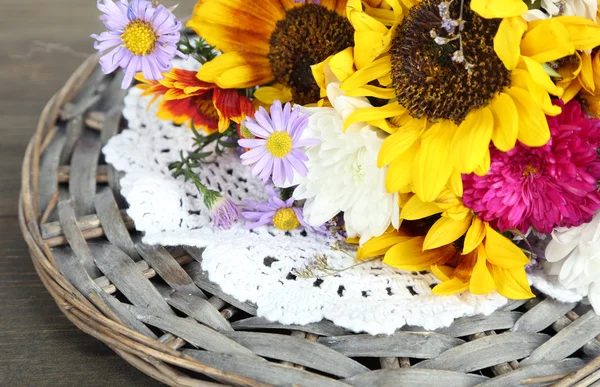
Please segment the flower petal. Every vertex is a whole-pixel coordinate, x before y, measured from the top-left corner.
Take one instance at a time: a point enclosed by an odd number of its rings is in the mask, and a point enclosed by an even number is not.
[[[511,269],[522,268],[531,262],[525,255],[522,250],[511,241],[496,231],[486,222],[485,224],[486,234],[485,243],[484,241],[488,261],[493,264],[502,268]]]
[[[472,173],[482,162],[491,140],[494,126],[494,116],[489,108],[486,107],[472,111],[460,125],[452,141],[451,149],[453,150],[453,158],[454,166],[462,173]]]
[[[456,220],[445,217],[441,217],[430,229],[425,239],[424,245],[424,249],[429,250],[444,246],[456,241],[467,232],[471,223],[471,217],[466,217],[462,220]]]

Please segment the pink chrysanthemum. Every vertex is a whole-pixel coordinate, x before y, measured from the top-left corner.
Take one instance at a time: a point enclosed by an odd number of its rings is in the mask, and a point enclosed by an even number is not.
[[[542,233],[550,233],[556,227],[570,227],[589,222],[600,207],[600,195],[597,188],[600,177],[600,160],[598,156],[598,148],[600,144],[600,120],[588,117],[578,102],[573,101],[564,106],[562,115],[547,118],[551,131],[551,138],[548,144],[539,148],[531,148],[519,143],[510,151],[505,153],[491,147],[491,169],[485,176],[463,175],[464,193],[463,198],[465,205],[472,209],[482,219],[503,231],[517,229],[524,233],[532,226]],[[562,102],[554,103],[563,107]]]
[[[151,80],[163,79],[162,72],[169,72],[172,66],[171,61],[175,55],[185,58],[184,54],[177,50],[177,46],[180,36],[181,23],[172,13],[174,7],[168,9],[160,4],[154,7],[152,3],[146,0],[120,0],[116,2],[109,0],[97,0],[97,7],[103,14],[100,19],[108,30],[98,35],[94,34],[90,36],[97,40],[93,47],[101,52],[113,49],[100,59],[100,64],[105,74],[113,72],[119,67],[125,69],[125,76],[122,83],[122,88],[127,88],[137,72],[141,71],[146,79]]]

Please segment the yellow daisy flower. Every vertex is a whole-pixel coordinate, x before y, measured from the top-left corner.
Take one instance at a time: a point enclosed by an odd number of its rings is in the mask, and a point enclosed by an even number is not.
[[[481,220],[462,204],[461,199],[449,191],[445,191],[433,202],[425,203],[415,195],[404,204],[400,217],[406,221],[419,220],[441,213],[440,218],[433,224],[425,236],[418,236],[419,232],[408,232],[406,224],[399,230],[391,229],[382,236],[372,239],[358,249],[358,259],[366,259],[383,255],[385,264],[409,271],[430,270],[442,283],[433,289],[433,294],[448,295],[468,291],[475,294],[486,294],[495,290],[509,299],[526,299],[534,297],[529,286],[524,266],[530,261],[521,250],[511,241],[490,227],[488,223]]]
[[[513,148],[517,140],[532,147],[543,146],[551,138],[546,117],[560,114],[560,108],[552,104],[550,95],[561,97],[563,92],[545,72],[543,64],[600,45],[600,28],[593,21],[579,17],[559,17],[527,23],[520,15],[528,10],[523,0],[481,0],[444,2],[437,0],[385,0],[378,6],[358,0],[348,0],[348,20],[355,29],[355,44],[353,50],[353,65],[357,69],[342,82],[342,89],[350,96],[368,96],[391,100],[386,106],[356,110],[346,121],[346,127],[357,121],[387,122],[382,129],[392,133],[386,140],[379,155],[379,166],[388,166],[387,189],[392,192],[414,192],[424,202],[434,201],[450,182],[460,191],[460,173],[486,173],[489,169],[489,145],[492,141],[499,150],[507,151]],[[458,22],[456,35],[447,35],[442,29],[440,3],[446,4],[450,17]]]
[[[203,66],[197,75],[200,80],[217,84],[220,88],[247,88],[275,83],[275,87],[264,87],[254,95],[263,102],[269,104],[278,99],[283,102],[294,101],[300,104],[316,103],[319,98],[319,89],[312,76],[310,66],[320,62],[335,53],[353,45],[353,29],[346,17],[346,0],[295,1],[291,0],[264,0],[258,1],[238,0],[202,0],[197,3],[190,21],[187,25],[193,29],[209,43],[225,53]]]

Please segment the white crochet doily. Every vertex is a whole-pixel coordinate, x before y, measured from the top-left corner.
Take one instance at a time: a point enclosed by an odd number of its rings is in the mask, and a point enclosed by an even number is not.
[[[203,248],[202,267],[222,290],[242,302],[251,301],[258,305],[258,315],[285,324],[306,324],[328,319],[349,330],[374,334],[391,334],[405,325],[419,326],[429,330],[447,326],[459,317],[491,313],[506,303],[506,299],[496,293],[480,296],[467,293],[451,296],[435,296],[430,290],[438,281],[430,274],[410,273],[391,268],[379,262],[370,262],[322,279],[297,277],[293,274],[311,264],[317,254],[326,254],[330,268],[339,269],[351,267],[355,260],[349,255],[328,248],[329,237],[300,230],[285,233],[269,226],[246,231],[241,223],[226,231],[211,228],[207,210],[193,183],[173,178],[168,168],[169,163],[179,160],[180,151],[190,151],[193,144],[192,131],[157,118],[154,106],[147,111],[149,98],[142,97],[139,89],[132,88],[125,100],[124,116],[128,121],[129,128],[110,140],[103,150],[107,162],[126,174],[121,181],[123,195],[129,203],[128,213],[134,221],[137,229],[145,233],[144,242],[169,246],[192,246]],[[227,195],[240,205],[246,200],[262,201],[268,198],[263,183],[250,175],[250,169],[241,165],[237,154],[231,153],[220,158],[214,163],[205,165],[198,173],[206,185]]]

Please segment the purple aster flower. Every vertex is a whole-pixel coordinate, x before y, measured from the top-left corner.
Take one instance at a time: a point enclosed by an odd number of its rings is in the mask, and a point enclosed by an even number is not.
[[[307,229],[313,231],[314,229],[304,221],[301,209],[293,207],[295,199],[293,197],[285,201],[281,200],[272,188],[266,187],[270,196],[267,202],[260,203],[253,201],[246,201],[251,210],[242,212],[242,218],[252,223],[247,225],[246,228],[250,229],[266,225],[271,224],[277,229],[285,231],[293,230],[297,228],[301,225]]]
[[[222,229],[227,229],[231,228],[233,224],[239,220],[240,216],[240,212],[239,208],[230,198],[221,197],[215,201],[210,209],[210,216],[214,227]]]
[[[169,72],[172,66],[171,61],[175,55],[185,58],[186,56],[176,49],[180,36],[181,22],[171,13],[175,7],[167,8],[162,5],[153,6],[151,2],[144,0],[134,0],[130,3],[126,0],[119,0],[115,3],[111,0],[98,0],[97,7],[103,14],[100,19],[108,30],[99,35],[93,34],[92,38],[96,39],[94,46],[101,54],[108,50],[112,50],[100,58],[100,64],[105,74],[109,74],[121,66],[125,71],[125,76],[122,83],[122,88],[127,88],[137,72],[141,71],[147,80],[157,80],[163,78],[162,72]]]
[[[251,150],[241,155],[242,163],[246,165],[253,165],[252,174],[259,177],[266,182],[271,176],[274,183],[279,186],[283,186],[286,182],[292,183],[295,171],[302,176],[306,176],[308,170],[305,164],[308,158],[301,148],[317,144],[320,140],[314,139],[303,139],[302,135],[308,124],[308,115],[301,114],[297,108],[293,110],[288,102],[283,108],[280,101],[275,101],[270,110],[270,116],[262,106],[253,119],[248,117],[242,124],[257,138],[253,139],[239,139],[238,144],[243,147]]]

